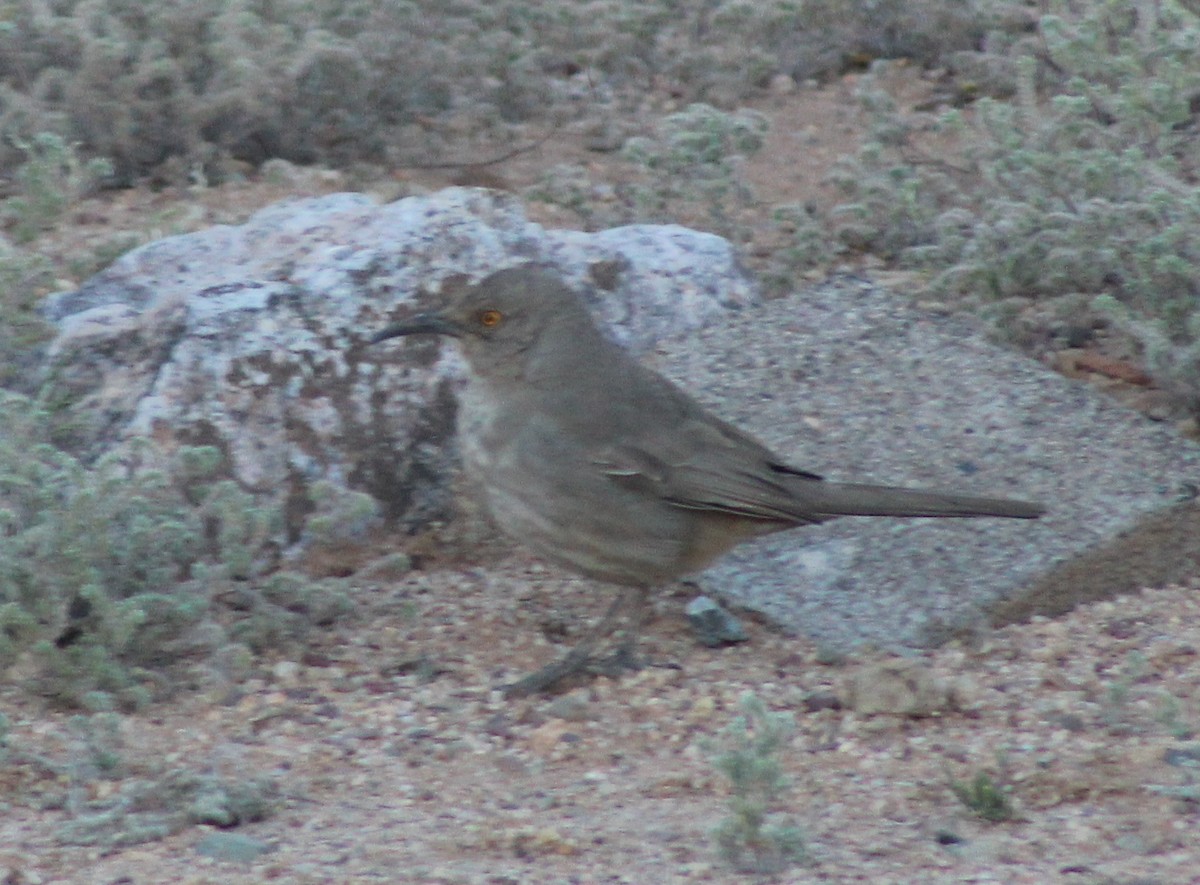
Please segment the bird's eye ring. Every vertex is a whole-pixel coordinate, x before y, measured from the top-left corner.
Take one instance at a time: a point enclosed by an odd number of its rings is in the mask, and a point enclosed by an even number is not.
[[[499,311],[494,309],[486,309],[479,312],[478,319],[480,325],[486,328],[494,328],[499,325],[503,318],[503,314]]]

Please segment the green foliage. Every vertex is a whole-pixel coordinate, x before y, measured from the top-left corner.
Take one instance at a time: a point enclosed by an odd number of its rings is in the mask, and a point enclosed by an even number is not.
[[[760,151],[768,124],[762,115],[746,110],[727,112],[706,104],[696,104],[661,119],[653,136],[629,139],[620,153],[630,166],[631,182],[617,189],[592,181],[584,167],[563,164],[549,168],[539,183],[525,192],[527,198],[555,204],[573,211],[588,230],[620,224],[680,222],[684,220],[735,240],[742,239],[747,226],[740,224],[738,214],[755,206],[753,194],[741,171],[744,159]]]
[[[524,198],[563,207],[573,213],[584,230],[593,231],[636,221],[636,214],[623,202],[619,200],[611,187],[593,181],[586,167],[574,164],[556,164],[545,171],[539,182],[523,192]]]
[[[1018,42],[1003,48],[995,60],[1010,62],[1017,76],[1015,101],[980,100],[970,114],[944,113],[938,125],[961,140],[962,158],[945,163],[922,157],[915,137],[886,97],[866,81],[863,99],[876,124],[871,141],[839,177],[849,201],[839,209],[840,236],[846,244],[931,270],[933,290],[947,297],[969,293],[995,300],[1016,296],[1045,300],[1086,295],[1144,346],[1150,369],[1200,412],[1200,192],[1195,185],[1200,159],[1193,104],[1200,93],[1200,18],[1181,3],[1121,0],[1081,3],[1057,0],[1040,22],[1038,43]]]
[[[59,843],[71,845],[93,845],[109,850],[161,839],[196,824],[227,828],[264,819],[273,812],[278,800],[278,788],[271,779],[259,777],[224,778],[186,768],[160,769],[152,765],[149,777],[124,777],[118,787],[99,799],[84,799],[76,796],[69,803],[73,816],[55,832]],[[71,775],[72,793],[79,794],[100,772],[74,766]],[[77,717],[79,729],[91,730],[90,717]]]
[[[668,116],[661,121],[656,138],[632,138],[622,150],[625,158],[642,167],[645,173],[643,182],[634,187],[633,194],[638,219],[647,221],[667,222],[692,205],[704,212],[713,231],[728,236],[736,232],[732,210],[752,204],[753,196],[739,169],[741,162],[761,149],[767,126],[765,118],[751,111],[725,112],[706,104],[693,104],[683,111]]]
[[[81,787],[87,782],[100,778],[119,778],[124,765],[122,755],[124,748],[119,716],[109,711],[90,715],[76,715],[71,717],[69,724],[71,739],[71,757],[69,773],[73,785]]]
[[[271,563],[267,555],[270,543],[282,528],[282,514],[276,509],[261,506],[253,496],[244,490],[234,480],[221,480],[204,487],[198,513],[204,521],[213,554],[219,557],[221,575],[244,580],[261,575],[269,569]],[[216,577],[212,571],[205,570],[205,577]]]
[[[872,252],[888,258],[901,257],[908,250],[934,241],[937,215],[943,204],[948,204],[954,194],[953,183],[935,166],[931,169],[909,163],[911,128],[899,118],[896,103],[887,93],[874,88],[871,78],[865,78],[859,97],[871,123],[869,136],[856,159],[842,164],[834,173],[834,180],[850,200],[833,210],[839,238],[851,249]],[[947,118],[942,124],[949,127],[955,120]]]
[[[328,626],[353,612],[353,602],[341,581],[336,579],[313,580],[292,572],[277,572],[252,585],[238,584],[229,588],[236,597],[241,616],[230,632],[232,639],[259,653],[272,649],[289,649],[302,642],[314,627]]]
[[[305,521],[305,531],[316,543],[335,544],[348,539],[362,539],[369,528],[380,521],[380,509],[378,501],[368,494],[347,490],[328,481],[316,481],[310,487],[307,494],[315,507]]]
[[[50,287],[52,277],[49,262],[39,255],[21,250],[0,236],[0,387],[9,386],[20,380],[28,366],[30,355],[35,346],[48,338],[50,333],[49,326],[38,314],[36,308],[39,299]]]
[[[763,702],[748,691],[741,699],[743,715],[736,718],[723,732],[723,747],[713,758],[715,767],[729,779],[731,786],[730,813],[713,832],[722,857],[740,872],[775,873],[804,858],[805,852],[800,831],[778,812],[782,797],[789,787],[777,756],[793,729],[791,716],[781,713],[770,713]]]
[[[96,158],[85,161],[79,158],[76,145],[70,145],[60,136],[51,132],[40,132],[27,142],[15,137],[12,143],[27,156],[13,176],[18,194],[4,201],[3,214],[10,221],[17,242],[27,242],[54,225],[70,205],[92,191],[102,180],[112,175],[113,167],[107,160]]]
[[[768,287],[787,292],[796,284],[796,274],[827,267],[842,250],[830,238],[823,218],[814,209],[802,204],[786,204],[777,207],[772,214],[771,223],[781,244],[772,252],[770,261],[760,275]]]
[[[85,280],[108,267],[122,255],[149,240],[151,235],[143,232],[115,231],[105,240],[88,251],[68,255],[65,268],[71,280]]]
[[[147,693],[140,669],[155,646],[146,645],[147,632],[178,634],[194,621],[203,607],[197,600],[172,596],[169,590],[196,555],[197,521],[186,513],[161,473],[136,474],[115,458],[106,459],[90,470],[46,441],[46,416],[30,401],[10,393],[0,399],[0,502],[4,531],[0,536],[0,665],[9,665],[22,652],[31,649],[41,664],[45,689],[78,703],[106,705],[93,691],[124,705],[137,706]]]
[[[950,783],[950,788],[958,799],[977,816],[986,821],[996,823],[1013,820],[1017,815],[1010,797],[1010,791],[1000,784],[984,771],[979,771],[969,782],[963,782],[953,778]]]
[[[27,655],[37,667],[32,687],[66,705],[95,710],[136,709],[180,681],[167,676],[221,649],[234,648],[241,632],[260,650],[297,640],[313,625],[327,625],[350,611],[349,600],[340,584],[272,573],[272,548],[281,518],[217,472],[223,463],[219,451],[203,447],[183,449],[173,472],[149,469],[140,456],[150,452],[134,445],[89,467],[49,443],[49,416],[29,399],[3,392],[0,399],[0,591],[0,669]],[[216,621],[218,604],[245,598],[231,629]]]
[[[31,247],[21,247],[60,222],[67,210],[90,192],[112,172],[111,164],[101,159],[82,160],[76,147],[52,132],[40,132],[27,141],[17,137],[11,140],[23,159],[11,177],[14,194],[0,202],[0,222],[9,231],[15,244],[0,236],[0,386],[10,387],[27,381],[27,370],[35,358],[36,347],[49,338],[50,328],[37,313],[38,300],[53,287],[55,269],[47,258]],[[94,255],[89,263],[83,256],[72,257],[78,269],[97,269],[95,262],[117,254],[113,251],[120,242],[123,250],[131,245],[128,236],[113,241],[107,255]]]
[[[729,106],[762,89],[776,73],[804,78],[837,72],[853,55],[918,55],[931,63],[942,53],[974,45],[1005,3],[854,0],[722,0],[710,3],[526,0],[447,4],[441,0],[161,0],[147,4],[120,0],[57,0],[53,3],[14,2],[0,7],[0,142],[0,164],[15,162],[13,143],[46,131],[112,160],[120,182],[163,168],[187,179],[217,181],[230,173],[229,157],[258,164],[272,157],[330,164],[447,155],[447,132],[491,140],[522,121],[545,123],[593,111],[596,104],[640,101],[652,81],[669,84],[683,99]]]

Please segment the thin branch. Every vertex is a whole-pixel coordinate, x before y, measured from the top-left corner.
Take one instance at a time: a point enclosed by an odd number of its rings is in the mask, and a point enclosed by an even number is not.
[[[422,170],[449,169],[475,169],[498,165],[524,153],[528,153],[541,147],[557,130],[552,128],[532,143],[518,147],[496,157],[480,161],[467,161],[428,163],[398,163],[396,168]]]

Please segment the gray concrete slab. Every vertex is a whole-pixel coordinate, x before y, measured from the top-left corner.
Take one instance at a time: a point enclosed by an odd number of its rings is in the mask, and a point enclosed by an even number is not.
[[[1093,390],[987,341],[980,326],[970,318],[930,313],[856,278],[842,277],[794,295],[731,313],[727,322],[662,342],[654,364],[725,417],[754,432],[790,462],[829,478],[924,486],[1041,500],[1050,510],[1041,520],[905,520],[850,518],[776,535],[736,549],[698,579],[705,591],[764,614],[780,625],[838,649],[868,643],[886,647],[925,646],[992,624],[1068,609],[1076,603],[1200,573],[1200,510],[1187,499],[1200,477],[1200,448]]]

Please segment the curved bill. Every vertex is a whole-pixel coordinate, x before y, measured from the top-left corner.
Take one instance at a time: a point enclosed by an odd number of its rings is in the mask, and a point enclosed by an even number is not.
[[[404,323],[388,327],[373,335],[369,340],[369,344],[375,344],[391,338],[417,334],[433,334],[448,335],[457,337],[461,335],[461,331],[455,323],[438,314],[420,314],[413,317]]]

